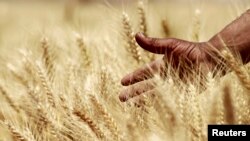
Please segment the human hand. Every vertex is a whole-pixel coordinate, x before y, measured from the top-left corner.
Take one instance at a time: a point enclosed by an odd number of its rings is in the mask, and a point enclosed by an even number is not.
[[[159,54],[164,54],[163,58],[155,61],[125,76],[121,81],[122,85],[128,87],[121,92],[119,96],[120,101],[125,102],[130,99],[148,92],[151,92],[154,88],[154,83],[150,80],[157,74],[163,77],[165,73],[166,69],[166,64],[170,64],[173,68],[173,69],[178,70],[180,78],[184,78],[184,74],[187,74],[187,69],[183,68],[184,63],[186,67],[188,65],[191,71],[198,70],[206,71],[213,70],[216,65],[216,61],[211,57],[214,52],[208,42],[199,43],[191,42],[172,38],[160,39],[145,37],[143,34],[139,33],[135,37],[138,44],[144,49],[152,53]]]
[[[150,38],[144,36],[143,34],[139,33],[136,36],[136,40],[139,45],[144,49],[150,52],[158,54],[164,54],[164,57],[145,66],[124,77],[121,82],[123,86],[129,86],[121,92],[119,97],[122,102],[124,102],[130,99],[145,93],[154,93],[154,83],[152,83],[150,79],[154,77],[155,73],[163,77],[165,76],[166,66],[171,66],[177,73],[182,80],[191,73],[194,73],[198,71],[204,73],[204,72],[218,70],[216,69],[217,65],[221,69],[223,74],[225,73],[222,66],[220,66],[223,59],[219,52],[223,50],[226,47],[235,55],[239,54],[242,60],[242,64],[247,64],[250,60],[250,35],[249,37],[250,29],[250,9],[228,25],[221,31],[214,36],[207,42],[198,43],[194,42],[190,42],[182,40],[171,38],[162,39]]]

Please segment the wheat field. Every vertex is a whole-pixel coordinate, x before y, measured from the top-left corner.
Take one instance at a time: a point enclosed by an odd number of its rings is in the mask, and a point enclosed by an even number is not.
[[[0,141],[127,141],[207,141],[207,124],[250,124],[250,69],[248,65],[243,66],[240,60],[227,51],[220,53],[227,61],[222,63],[228,72],[224,77],[213,76],[213,72],[209,72],[202,80],[199,74],[190,76],[189,81],[184,82],[175,78],[175,72],[170,68],[166,69],[167,77],[163,79],[156,75],[154,79],[157,93],[148,93],[124,103],[119,101],[119,93],[124,87],[119,83],[123,76],[153,60],[163,58],[159,55],[153,55],[139,48],[134,39],[134,34],[139,31],[154,37],[173,37],[193,41],[206,41],[243,12],[249,8],[250,4],[247,0],[225,2],[216,0],[206,1],[192,0],[188,1],[138,1],[127,3],[115,4],[105,1],[87,4],[54,2],[0,2],[0,115]]]

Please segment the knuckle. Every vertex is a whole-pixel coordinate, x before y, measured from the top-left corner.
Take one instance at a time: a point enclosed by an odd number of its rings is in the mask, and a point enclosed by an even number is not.
[[[150,42],[150,46],[159,46],[159,43],[157,39],[153,38],[152,38]]]

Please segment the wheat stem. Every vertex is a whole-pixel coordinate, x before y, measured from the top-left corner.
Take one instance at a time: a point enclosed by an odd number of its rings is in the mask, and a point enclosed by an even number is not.
[[[168,24],[166,20],[162,20],[161,24],[165,35],[165,37],[169,37],[170,35],[170,30]]]
[[[223,90],[224,95],[223,98],[224,96],[223,102],[225,110],[225,119],[226,123],[230,124],[234,124],[235,122],[234,108],[233,104],[232,97],[230,89],[231,88],[227,85],[226,85]]]

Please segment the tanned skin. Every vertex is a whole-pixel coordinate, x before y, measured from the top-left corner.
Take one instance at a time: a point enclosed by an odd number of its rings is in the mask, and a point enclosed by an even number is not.
[[[137,33],[135,37],[138,44],[144,49],[152,53],[158,54],[162,54],[165,56],[163,58],[150,63],[145,66],[134,71],[134,72],[127,75],[121,80],[122,86],[128,86],[123,90],[119,96],[120,101],[125,102],[130,99],[145,93],[154,93],[154,87],[150,80],[156,74],[162,74],[166,68],[166,64],[170,61],[173,68],[176,68],[182,64],[179,62],[183,62],[191,63],[194,68],[201,68],[205,70],[213,71],[216,67],[220,61],[215,61],[216,55],[226,46],[235,54],[239,54],[244,65],[250,61],[250,8],[238,18],[228,25],[220,32],[214,36],[207,42],[191,42],[183,40],[172,38],[166,38],[162,39],[146,37],[141,33]]]

